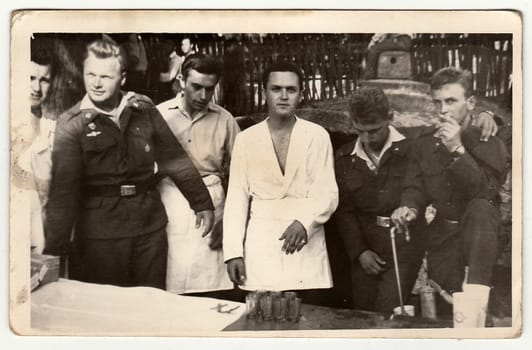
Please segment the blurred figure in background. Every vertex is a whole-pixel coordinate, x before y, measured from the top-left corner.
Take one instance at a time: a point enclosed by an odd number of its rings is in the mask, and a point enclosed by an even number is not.
[[[127,91],[134,91],[142,94],[146,94],[147,81],[146,81],[148,66],[148,62],[145,45],[144,46],[143,40],[140,34],[132,33],[127,36],[127,40],[122,44],[127,54],[128,60],[128,66],[126,72],[126,81],[123,88]]]
[[[236,37],[228,39],[225,43],[225,47],[223,61],[224,72],[223,83],[223,87],[225,106],[237,116],[246,113],[245,107],[247,99],[247,92],[245,83],[246,77],[245,57],[247,49]]]
[[[177,93],[181,92],[184,87],[182,84],[183,77],[182,72],[182,65],[185,59],[196,52],[190,37],[183,37],[180,42],[180,49],[176,45],[168,57],[168,70],[161,72],[159,80],[163,88],[161,92],[161,98],[164,100],[175,97]]]

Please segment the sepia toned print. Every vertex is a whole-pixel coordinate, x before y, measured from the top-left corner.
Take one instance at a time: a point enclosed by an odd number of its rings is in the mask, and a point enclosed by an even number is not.
[[[495,338],[519,336],[521,328],[521,136],[514,131],[521,128],[521,19],[512,12],[412,12],[420,21],[412,25],[406,11],[389,18],[386,12],[327,11],[288,12],[144,11],[91,12],[79,11],[23,11],[13,14],[10,194],[11,287],[10,310],[12,329],[19,334],[80,335],[267,337],[386,337]],[[89,27],[58,25],[52,20],[60,15],[73,20],[92,13],[95,23]],[[449,16],[457,24],[451,28],[431,24],[430,16]],[[253,30],[231,20],[241,16],[257,20]],[[194,19],[212,19],[208,28],[197,28]],[[128,25],[119,26],[110,19],[127,15]],[[289,19],[291,25],[273,26]]]

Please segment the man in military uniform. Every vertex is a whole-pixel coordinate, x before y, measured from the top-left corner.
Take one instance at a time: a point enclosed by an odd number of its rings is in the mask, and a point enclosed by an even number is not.
[[[493,137],[485,142],[479,141],[480,130],[472,126],[475,98],[472,92],[472,74],[468,71],[452,68],[444,68],[437,72],[431,80],[432,97],[440,116],[441,122],[436,127],[428,129],[426,133],[417,139],[413,155],[413,162],[408,168],[400,206],[393,214],[392,219],[398,225],[403,227],[417,218],[424,216],[426,205],[431,204],[436,210],[435,218],[429,225],[427,232],[428,252],[428,276],[449,292],[461,291],[463,281],[465,290],[470,285],[490,286],[493,266],[495,262],[497,249],[497,236],[500,223],[500,214],[498,208],[498,193],[507,171],[508,155],[503,143],[498,137]],[[468,266],[468,275],[465,275],[465,266]],[[489,294],[489,288],[485,288],[485,292]],[[483,296],[487,303],[488,295]]]
[[[342,238],[351,263],[352,291],[354,308],[386,312],[391,312],[399,303],[398,292],[390,236],[391,223],[390,215],[399,204],[404,176],[407,170],[414,140],[425,128],[417,127],[398,130],[390,124],[392,117],[387,98],[381,88],[362,88],[354,93],[350,101],[350,115],[359,134],[354,140],[340,148],[336,157],[336,176],[339,189],[339,205],[334,218],[338,232]],[[421,235],[424,227],[421,222],[409,229],[409,243],[404,234],[396,236],[396,242],[401,280],[402,295],[408,296],[414,284],[425,250]],[[482,137],[488,136],[497,128],[494,121],[489,114],[482,113],[476,121],[483,129]]]
[[[158,111],[148,98],[131,92],[126,93],[119,90],[125,81],[125,59],[122,50],[113,41],[102,39],[88,45],[83,67],[86,96],[76,105],[58,119],[52,158],[52,178],[47,212],[45,254],[67,256],[72,229],[74,225],[74,248],[70,255],[76,267],[70,270],[70,278],[89,282],[112,284],[123,286],[148,286],[164,288],[167,256],[166,213],[155,185],[156,172],[170,177],[182,192],[197,216],[196,225],[203,224],[205,233],[213,227],[213,204],[198,172]]]
[[[350,99],[350,113],[359,136],[338,150],[336,158],[336,175],[339,188],[339,204],[335,217],[338,232],[342,238],[351,263],[353,307],[357,309],[364,309],[390,313],[399,302],[390,237],[391,220],[390,215],[399,203],[403,180],[407,167],[412,141],[420,129],[416,128],[400,132],[390,124],[392,117],[387,98],[381,89],[376,87],[357,90]],[[417,276],[424,252],[419,235],[420,227],[410,229],[411,240],[407,242],[404,235],[397,236],[397,245],[402,294],[408,296]]]

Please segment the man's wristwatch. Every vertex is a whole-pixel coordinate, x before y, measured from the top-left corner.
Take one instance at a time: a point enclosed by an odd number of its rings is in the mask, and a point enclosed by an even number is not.
[[[490,110],[484,110],[478,114],[483,113],[485,113],[489,115],[490,117],[494,118],[495,116],[494,112],[493,112]]]
[[[451,154],[452,156],[456,158],[461,156],[465,154],[465,149],[463,145],[459,145]]]

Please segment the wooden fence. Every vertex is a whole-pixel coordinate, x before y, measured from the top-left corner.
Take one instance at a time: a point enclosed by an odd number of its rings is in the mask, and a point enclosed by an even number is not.
[[[349,96],[357,87],[365,70],[367,49],[372,34],[238,34],[234,35],[200,34],[142,33],[148,56],[149,63],[145,86],[139,91],[148,95],[157,102],[161,102],[159,73],[167,69],[169,53],[182,37],[192,37],[199,51],[224,58],[224,77],[216,91],[215,100],[237,115],[266,111],[264,90],[261,83],[262,72],[269,63],[279,59],[291,61],[302,67],[305,76],[304,85],[304,102],[332,100]],[[437,69],[447,66],[463,67],[472,71],[474,78],[474,89],[478,95],[489,97],[511,97],[509,86],[511,82],[512,64],[512,34],[416,34],[412,50],[413,75],[415,80],[427,81]],[[80,69],[85,45],[101,34],[46,33],[41,36],[59,38],[70,52],[70,56]],[[77,77],[77,84],[82,86],[81,77]]]
[[[367,42],[370,36],[366,34],[302,34],[278,35],[272,34],[241,41],[233,46],[235,50],[242,58],[226,62],[226,66],[232,66],[226,73],[224,78],[242,86],[232,86],[226,83],[223,92],[223,100],[228,108],[238,114],[246,114],[266,111],[266,105],[264,91],[261,81],[264,69],[272,62],[276,60],[285,60],[293,62],[301,67],[304,73],[304,101],[311,101],[328,100],[347,96],[355,90],[357,83],[362,77]],[[236,94],[241,97],[236,100],[229,95]],[[241,75],[237,79],[234,75]]]
[[[460,34],[449,35],[433,34],[417,35],[413,47],[413,61],[414,75],[417,80],[428,81],[430,77],[437,69],[448,66],[458,67],[468,69],[473,73],[475,93],[479,96],[492,97],[506,97],[510,92],[509,88],[511,83],[512,65],[512,37],[508,34],[472,34],[468,35]]]
[[[281,59],[291,61],[302,67],[305,76],[304,87],[304,101],[320,101],[346,97],[356,89],[365,69],[367,44],[372,34],[270,34],[263,36],[251,36],[243,37],[230,46],[234,54],[228,54],[227,45],[224,52],[227,67],[225,77],[226,81],[219,95],[220,102],[236,114],[247,114],[266,111],[264,91],[261,82],[261,75],[266,66],[273,61]],[[471,35],[457,34],[417,34],[413,42],[412,57],[414,79],[427,82],[433,73],[440,68],[447,66],[461,67],[472,71],[474,78],[474,89],[479,96],[494,97],[507,96],[510,92],[512,65],[512,35],[476,34]],[[205,42],[202,50],[206,52],[220,52],[220,45]]]

